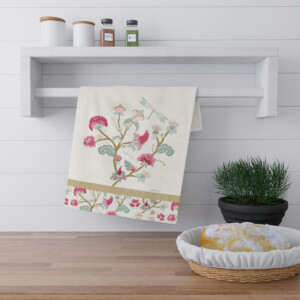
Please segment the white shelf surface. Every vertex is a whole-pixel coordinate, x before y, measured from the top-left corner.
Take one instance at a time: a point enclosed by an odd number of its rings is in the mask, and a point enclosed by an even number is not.
[[[42,75],[42,65],[54,63],[69,63],[73,64],[86,63],[109,64],[211,64],[256,64],[256,87],[244,89],[238,88],[219,89],[209,88],[198,89],[197,96],[205,98],[256,98],[260,99],[257,104],[256,117],[262,117],[277,116],[277,92],[278,62],[278,48],[268,47],[179,47],[118,47],[110,48],[92,47],[84,48],[62,47],[29,47],[21,49],[21,100],[22,116],[35,117],[42,116],[43,109],[41,98],[70,98],[77,97],[78,93],[78,88],[43,88],[41,83]]]

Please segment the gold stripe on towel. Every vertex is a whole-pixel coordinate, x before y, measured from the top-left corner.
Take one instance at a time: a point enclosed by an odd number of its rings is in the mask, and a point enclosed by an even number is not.
[[[89,182],[79,181],[71,179],[68,179],[68,185],[75,187],[88,189],[91,190],[95,190],[108,193],[120,195],[124,195],[143,198],[157,200],[173,202],[175,202],[179,203],[180,201],[180,196],[159,193],[149,192],[132,189],[123,188],[104,185],[91,183]]]

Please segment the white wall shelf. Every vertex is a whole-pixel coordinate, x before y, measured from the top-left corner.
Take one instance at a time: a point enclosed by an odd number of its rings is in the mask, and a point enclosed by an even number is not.
[[[197,96],[205,98],[257,98],[259,99],[256,109],[256,117],[263,117],[277,116],[277,92],[278,70],[278,48],[238,47],[158,47],[146,47],[128,48],[124,47],[106,48],[95,47],[87,48],[81,48],[65,47],[55,48],[32,47],[21,49],[21,115],[25,117],[41,117],[43,114],[43,98],[73,98],[78,96],[78,88],[47,88],[42,87],[42,68],[43,64],[60,63],[66,63],[127,64],[207,64],[211,63],[216,64],[256,64],[256,87],[244,89],[238,88],[218,89],[220,88],[204,88],[198,89]]]

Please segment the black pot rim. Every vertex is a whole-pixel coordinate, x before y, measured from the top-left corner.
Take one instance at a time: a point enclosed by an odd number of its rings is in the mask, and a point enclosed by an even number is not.
[[[288,208],[288,201],[287,201],[283,199],[279,199],[281,203],[270,205],[252,205],[236,204],[228,202],[225,201],[226,197],[220,197],[218,201],[218,205],[222,210],[239,212],[244,213],[266,214],[273,214],[282,211],[286,211]]]

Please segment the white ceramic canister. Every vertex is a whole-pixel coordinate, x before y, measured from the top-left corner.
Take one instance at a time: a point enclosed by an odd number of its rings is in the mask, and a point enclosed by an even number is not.
[[[65,46],[66,42],[66,24],[64,19],[59,18],[55,17],[46,16],[40,18],[41,26],[41,45],[43,46],[50,47]]]
[[[88,21],[77,21],[73,22],[73,46],[76,47],[93,47],[95,44],[95,23]]]

